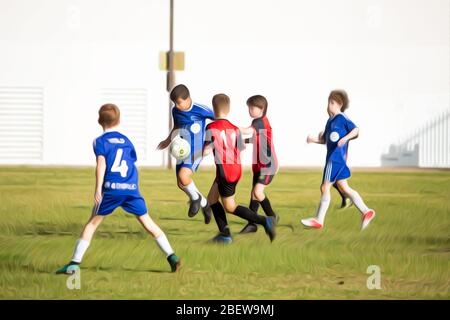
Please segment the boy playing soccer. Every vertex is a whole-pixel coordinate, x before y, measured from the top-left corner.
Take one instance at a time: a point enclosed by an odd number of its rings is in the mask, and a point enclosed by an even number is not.
[[[159,247],[165,254],[173,272],[177,271],[180,265],[180,261],[174,253],[165,234],[148,215],[146,204],[138,189],[138,173],[135,163],[137,158],[135,149],[131,141],[117,130],[120,120],[120,110],[115,104],[105,104],[100,108],[98,123],[102,126],[104,133],[94,140],[93,146],[97,161],[96,172],[96,182],[94,199],[95,205],[91,216],[84,228],[76,244],[72,259],[68,264],[59,269],[56,273],[72,274],[77,270],[96,230],[106,216],[112,213],[117,207],[121,207],[126,211],[135,215],[146,231],[154,237]]]
[[[216,177],[208,195],[208,201],[211,205],[212,210],[220,233],[212,240],[216,242],[232,243],[231,233],[227,221],[225,210],[250,222],[250,223],[263,225],[268,236],[272,242],[275,237],[275,219],[271,216],[266,217],[257,214],[248,208],[236,204],[234,197],[236,186],[241,176],[242,171],[240,159],[240,151],[245,148],[239,129],[226,119],[230,109],[230,98],[224,94],[218,94],[213,97],[213,102],[214,113],[216,120],[207,125],[206,131],[204,152],[205,156],[212,149],[214,154],[216,166]],[[220,197],[222,204],[218,201]]]
[[[272,128],[266,115],[268,106],[267,99],[259,94],[251,97],[247,100],[247,104],[250,117],[253,119],[252,124],[249,128],[240,128],[243,134],[252,136],[250,141],[253,143],[253,162],[252,166],[253,176],[253,183],[249,208],[256,213],[257,213],[260,204],[266,216],[274,217],[278,223],[279,217],[273,210],[269,199],[264,192],[265,187],[269,185],[278,170],[278,163],[273,143],[272,132]],[[241,230],[241,234],[253,232],[257,232],[257,228],[256,224],[250,222]]]
[[[170,99],[175,105],[172,110],[172,114],[174,126],[168,137],[164,140],[160,142],[157,148],[160,150],[167,148],[170,144],[172,139],[172,135],[176,133],[189,142],[191,146],[190,156],[186,159],[178,162],[176,166],[177,184],[179,188],[187,194],[190,200],[190,204],[188,214],[189,217],[194,217],[198,212],[201,206],[203,212],[206,224],[210,223],[211,215],[211,210],[206,199],[200,192],[192,179],[192,175],[197,169],[202,159],[202,154],[206,119],[214,119],[214,115],[211,109],[203,105],[192,102],[188,88],[181,84],[174,87],[170,94]]]
[[[341,192],[349,198],[362,214],[362,222],[361,229],[365,229],[375,216],[375,211],[367,207],[358,193],[349,187],[347,180],[350,176],[350,171],[346,163],[347,155],[348,141],[354,139],[358,136],[359,130],[356,126],[343,112],[348,108],[349,100],[346,92],[342,90],[335,90],[330,93],[328,100],[328,113],[330,117],[327,122],[325,129],[319,136],[307,136],[307,143],[311,143],[326,144],[327,148],[326,165],[324,170],[321,188],[321,200],[315,218],[303,219],[300,222],[305,226],[319,229],[323,227],[326,213],[330,203],[330,189],[333,184],[336,183]]]

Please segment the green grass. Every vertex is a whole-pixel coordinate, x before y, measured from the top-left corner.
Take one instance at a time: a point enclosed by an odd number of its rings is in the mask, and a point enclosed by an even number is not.
[[[235,236],[233,244],[228,247],[207,243],[217,232],[215,222],[204,226],[200,214],[192,220],[187,217],[186,196],[176,188],[174,172],[152,169],[140,169],[140,186],[152,216],[166,233],[183,262],[182,271],[171,275],[165,258],[154,242],[141,228],[133,216],[117,209],[100,227],[82,263],[81,290],[69,290],[66,286],[67,276],[55,276],[54,271],[70,259],[75,241],[91,210],[94,178],[93,168],[50,168],[0,167],[0,298],[25,299],[307,299],[315,298],[334,299],[389,299],[450,298],[450,171],[433,172],[429,171],[407,172],[355,171],[349,184],[359,191],[368,205],[377,211],[377,216],[367,230],[360,232],[360,216],[355,207],[339,212],[337,194],[334,190],[324,230],[306,230],[300,226],[299,219],[313,214],[319,198],[320,170],[281,170],[267,191],[274,207],[281,217],[277,238],[272,245],[262,230],[253,235]],[[381,290],[369,290],[366,286],[368,265],[378,265],[381,269]],[[252,174],[246,171],[237,191],[237,201],[247,206]],[[206,193],[213,179],[214,172],[207,168],[194,175],[197,186]],[[244,222],[230,216],[232,232],[238,233]]]

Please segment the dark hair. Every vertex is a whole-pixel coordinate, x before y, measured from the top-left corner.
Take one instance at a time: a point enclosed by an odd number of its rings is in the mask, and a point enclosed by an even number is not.
[[[255,106],[261,109],[263,109],[263,116],[265,116],[267,112],[268,105],[268,101],[267,100],[264,96],[260,95],[255,95],[248,98],[247,103],[248,106]]]
[[[114,104],[109,103],[101,106],[98,113],[99,113],[98,123],[102,126],[105,127],[110,127],[114,126],[118,124],[120,119],[120,111],[118,107]]]
[[[347,94],[345,90],[335,90],[331,91],[329,96],[328,99],[328,103],[332,100],[342,105],[341,110],[341,112],[344,112],[349,106],[349,99]]]
[[[223,112],[227,112],[228,114],[230,107],[230,98],[225,94],[217,94],[213,96],[212,103],[215,115],[218,115],[218,113]]]
[[[170,100],[175,103],[176,103],[179,98],[183,99],[184,100],[190,97],[190,93],[188,88],[184,85],[183,84],[179,84],[173,88],[170,94]]]

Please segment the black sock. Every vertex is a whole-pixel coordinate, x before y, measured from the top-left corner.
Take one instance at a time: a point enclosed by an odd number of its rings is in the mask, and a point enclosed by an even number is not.
[[[233,214],[234,214],[239,217],[249,221],[249,222],[264,225],[266,221],[266,217],[257,214],[248,208],[238,205],[235,210]]]
[[[79,265],[80,263],[79,262],[71,261],[70,261],[69,265]]]
[[[256,200],[251,199],[249,206],[250,210],[251,210],[256,213],[258,212],[259,206],[259,202]]]
[[[267,196],[260,202],[262,208],[267,216],[275,216],[275,212],[273,210],[271,206],[271,204]]]
[[[213,212],[214,217],[217,225],[220,232],[229,235],[230,233],[229,229],[227,225],[227,220],[225,211],[221,203],[220,202],[216,202],[210,206]]]

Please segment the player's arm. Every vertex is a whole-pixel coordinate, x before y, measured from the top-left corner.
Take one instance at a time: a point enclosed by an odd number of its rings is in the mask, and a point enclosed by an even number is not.
[[[239,127],[239,130],[244,142],[247,143],[252,143],[252,140],[254,132],[254,128],[251,126],[249,127]]]
[[[237,148],[241,151],[242,151],[246,149],[246,145],[244,144],[248,143],[250,143],[246,141],[250,139],[245,139],[242,133],[243,132],[239,130],[239,131],[236,143],[237,144]],[[253,130],[252,131],[253,133]]]
[[[204,144],[203,149],[203,157],[205,157],[212,153],[213,148],[212,143],[207,142],[207,143]]]
[[[243,136],[252,135],[254,130],[252,126],[248,127],[240,127],[239,129],[241,133]]]
[[[317,136],[309,135],[308,134],[307,140],[308,145],[310,143],[325,144],[325,140],[324,133],[322,130]]]
[[[172,137],[173,132],[179,128],[176,126],[174,126],[170,132],[166,139],[162,140],[159,144],[158,143],[157,150],[162,150],[166,148],[170,145]]]
[[[101,200],[102,196],[102,188],[104,181],[104,176],[106,169],[106,161],[104,156],[103,155],[99,155],[98,157],[97,155],[96,176],[96,180],[95,189],[94,200],[96,204],[99,204]]]
[[[359,129],[360,128],[356,127],[355,128],[351,130],[348,134],[340,139],[338,143],[338,147],[340,147],[342,146],[349,141],[358,137],[359,133]]]
[[[203,148],[202,153],[204,158],[205,157],[211,153],[213,148],[213,144],[212,142],[213,138],[212,137],[212,133],[210,128],[208,124],[206,127]]]

